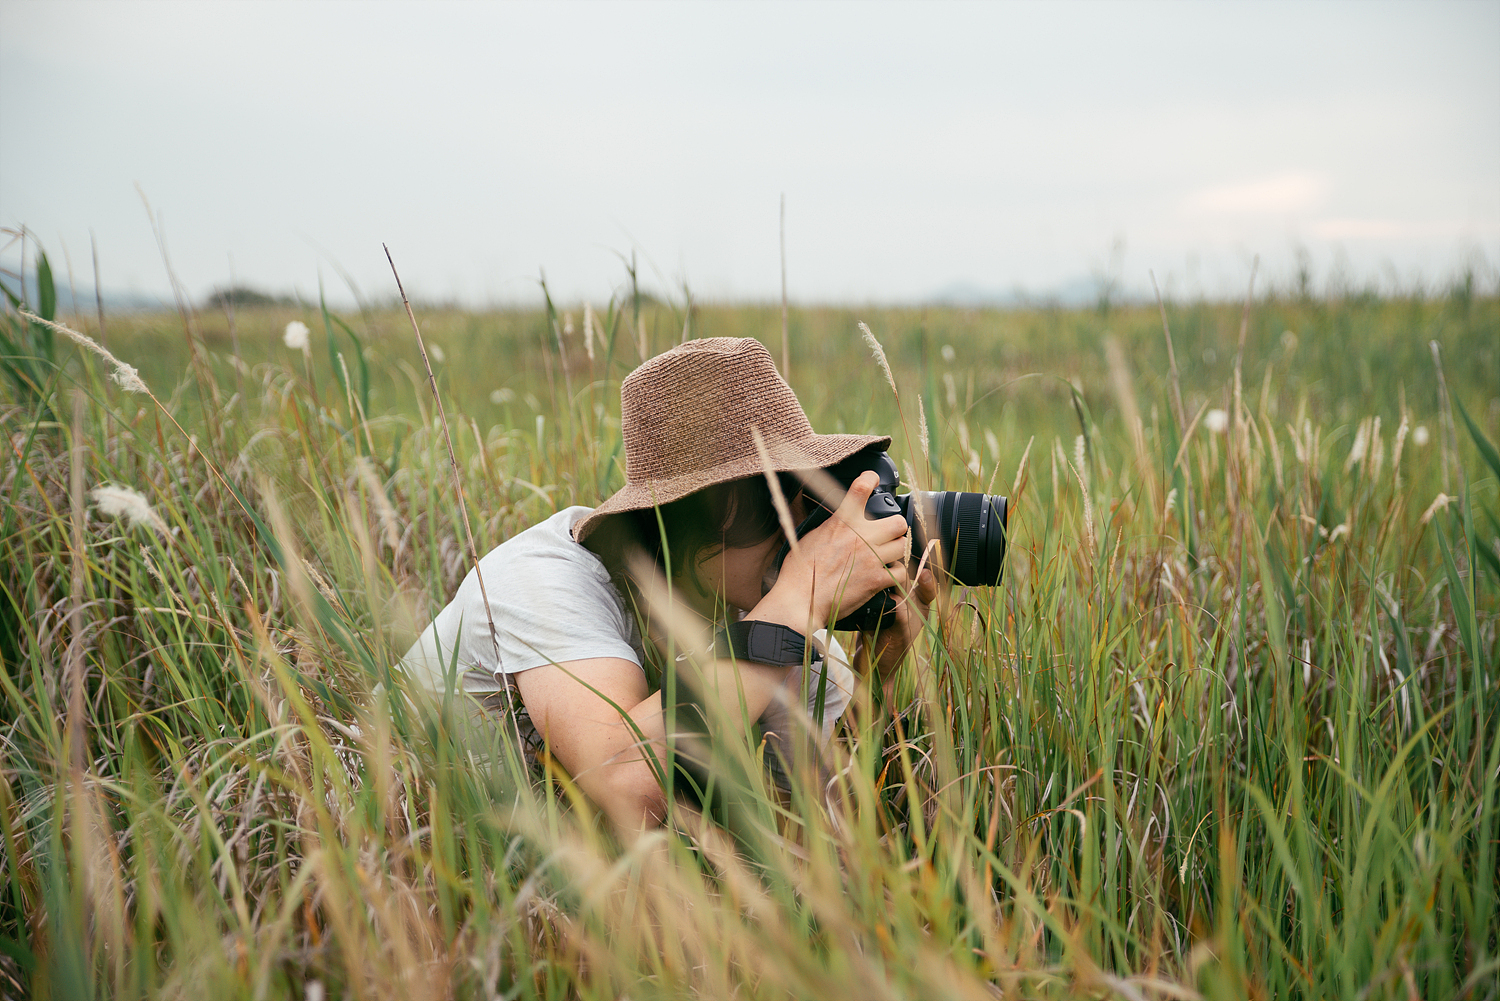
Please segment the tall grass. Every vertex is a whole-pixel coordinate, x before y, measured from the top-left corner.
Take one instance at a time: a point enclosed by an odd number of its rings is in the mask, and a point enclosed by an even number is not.
[[[923,486],[1012,493],[1010,556],[1002,587],[951,592],[892,684],[863,689],[837,741],[829,784],[802,775],[786,803],[752,791],[743,823],[729,833],[677,813],[666,831],[622,849],[558,767],[521,758],[499,725],[474,720],[454,699],[413,700],[389,668],[469,566],[445,448],[400,313],[238,312],[236,358],[224,318],[111,317],[110,346],[162,400],[122,392],[92,355],[69,352],[11,312],[0,571],[4,701],[0,716],[0,994],[66,997],[646,998],[651,997],[1497,997],[1496,782],[1500,772],[1500,459],[1500,302],[1465,296],[1417,301],[1265,299],[1254,303],[1239,364],[1239,309],[1204,304],[1168,305],[1185,406],[1178,424],[1155,310],[993,312],[807,309],[788,315],[796,387],[819,430],[895,432],[898,464]],[[641,356],[691,335],[775,335],[776,309],[627,304],[600,311],[589,355],[578,310],[424,316],[481,551],[567,503],[595,503],[621,482],[617,381]],[[89,496],[104,483],[141,490],[160,522],[112,520]],[[899,407],[856,329],[864,319],[884,344],[901,397]],[[310,357],[283,348],[278,331],[294,317],[315,329]],[[1453,417],[1440,404],[1432,341],[1439,341]]]

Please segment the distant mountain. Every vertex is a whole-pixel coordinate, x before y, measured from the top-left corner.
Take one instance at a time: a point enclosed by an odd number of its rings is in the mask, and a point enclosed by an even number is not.
[[[150,311],[175,308],[170,300],[156,295],[142,292],[105,288],[102,293],[102,302],[106,312],[121,312]],[[75,284],[70,288],[64,276],[60,281],[55,277],[58,312],[72,312],[75,308],[82,313],[93,313],[97,308],[95,288],[88,284]],[[40,299],[35,272],[28,272],[25,277],[26,288],[24,298],[34,307]],[[15,282],[8,273],[2,280],[12,292],[17,291]]]
[[[969,308],[1019,308],[1045,306],[1086,307],[1097,305],[1107,285],[1101,278],[1089,276],[1071,279],[1047,290],[1033,291],[1015,285],[1009,290],[984,286],[972,281],[959,281],[934,291],[925,301],[937,304]],[[1129,301],[1129,297],[1116,290],[1111,295],[1115,302]]]
[[[1093,278],[1076,278],[1045,291],[1034,291],[1015,285],[1007,290],[966,281],[945,285],[927,298],[927,302],[973,309],[1015,309],[1030,306],[1093,306],[1100,298],[1100,280]]]
[[[970,308],[993,307],[1013,307],[1025,304],[1028,298],[1025,292],[1018,288],[1007,291],[983,286],[971,281],[959,281],[946,286],[930,294],[926,300],[936,304]]]

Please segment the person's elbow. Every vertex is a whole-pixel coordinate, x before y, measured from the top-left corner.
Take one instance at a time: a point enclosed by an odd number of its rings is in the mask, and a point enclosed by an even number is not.
[[[604,788],[594,790],[592,796],[600,805],[613,824],[622,834],[631,835],[660,827],[664,824],[667,810],[665,794],[654,768],[645,760],[637,759],[611,769],[608,781]]]

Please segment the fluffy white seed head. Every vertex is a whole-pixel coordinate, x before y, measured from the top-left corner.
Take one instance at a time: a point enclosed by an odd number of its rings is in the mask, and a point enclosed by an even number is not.
[[[1213,408],[1204,413],[1203,422],[1205,429],[1214,434],[1226,434],[1229,424],[1229,415],[1224,409]]]
[[[1425,425],[1418,425],[1411,431],[1411,440],[1414,445],[1420,447],[1426,446],[1430,440],[1430,433],[1428,429]]]
[[[283,335],[284,344],[288,349],[309,352],[310,348],[310,331],[305,323],[295,320],[286,325]]]
[[[128,392],[149,393],[136,368],[120,361],[111,374],[110,378]]]
[[[113,484],[105,484],[90,490],[90,497],[101,515],[114,519],[125,519],[130,528],[145,525],[164,533],[167,529],[164,521],[154,510],[145,496],[132,488]]]

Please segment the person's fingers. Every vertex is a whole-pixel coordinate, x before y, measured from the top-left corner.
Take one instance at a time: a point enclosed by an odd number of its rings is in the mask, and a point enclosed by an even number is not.
[[[905,561],[907,550],[903,538],[897,538],[882,544],[872,545],[872,549],[881,564],[891,564]]]
[[[878,474],[868,470],[859,475],[851,485],[835,514],[841,520],[852,525],[866,520],[864,512],[867,501],[879,483]]]
[[[893,515],[873,521],[866,521],[858,527],[864,537],[873,543],[877,544],[901,538],[907,535],[909,529],[905,518],[900,515]]]
[[[902,562],[889,566],[884,569],[885,578],[884,583],[887,587],[893,586],[904,590],[910,582],[910,573],[906,565]]]
[[[923,569],[916,580],[916,593],[919,600],[926,605],[931,605],[937,598],[937,584],[935,574],[929,569]]]

